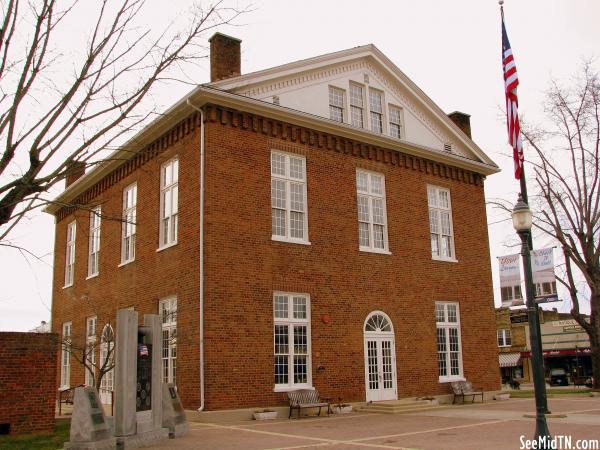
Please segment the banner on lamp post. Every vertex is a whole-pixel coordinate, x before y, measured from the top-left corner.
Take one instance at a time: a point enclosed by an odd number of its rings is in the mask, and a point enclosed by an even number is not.
[[[503,307],[524,305],[521,287],[521,272],[520,268],[521,254],[514,254],[499,257],[500,284],[502,305]]]
[[[533,281],[535,286],[536,298],[536,303],[554,302],[559,301],[557,294],[555,272],[554,268],[553,247],[534,250],[532,251],[533,273]]]

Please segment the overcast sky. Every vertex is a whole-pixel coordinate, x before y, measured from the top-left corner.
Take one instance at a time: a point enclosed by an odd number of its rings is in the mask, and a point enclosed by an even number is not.
[[[255,0],[252,12],[239,19],[240,26],[221,27],[219,31],[242,39],[242,74],[314,56],[370,43],[374,44],[386,55],[447,113],[457,110],[470,114],[473,139],[503,169],[502,173],[489,177],[486,182],[486,197],[505,198],[515,202],[519,183],[514,179],[504,120],[501,109],[504,102],[501,63],[501,42],[499,6],[496,0],[413,1],[343,1],[305,0],[301,1]],[[520,111],[531,122],[543,122],[543,96],[551,77],[567,81],[584,58],[600,57],[600,28],[597,24],[600,13],[600,3],[596,0],[505,0],[506,25],[518,68]],[[41,257],[41,261],[21,255],[17,250],[0,248],[0,330],[27,331],[50,317],[54,231],[53,217],[40,213],[20,225],[12,236],[15,241]],[[496,257],[516,251],[505,246],[515,235],[505,215],[488,208],[488,219],[496,304],[500,305]],[[170,87],[156,93],[156,97],[165,103],[177,101],[190,87]],[[148,15],[152,26],[161,27],[163,2],[151,0],[152,13]],[[191,76],[199,83],[208,82],[208,64],[205,60]],[[85,29],[73,27],[69,42],[83,42]],[[549,240],[536,236],[535,247],[548,246]],[[554,304],[567,311],[568,305]]]

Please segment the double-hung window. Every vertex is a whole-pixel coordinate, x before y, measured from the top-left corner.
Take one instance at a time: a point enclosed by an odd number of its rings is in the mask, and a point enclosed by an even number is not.
[[[176,384],[177,336],[177,297],[172,297],[159,301],[159,310],[162,322],[162,330],[163,348],[162,352],[163,374],[163,382]]]
[[[403,137],[403,133],[402,128],[403,128],[402,115],[402,109],[393,105],[389,105],[389,130],[390,136],[400,139]]]
[[[121,253],[121,265],[132,261],[136,258],[135,257],[136,229],[137,199],[137,184],[133,183],[124,189],[123,194],[123,214]]]
[[[61,354],[61,388],[70,387],[70,381],[71,363],[70,359],[71,353],[71,345],[72,325],[71,321],[63,324],[62,331]]]
[[[371,130],[377,133],[383,133],[383,96],[382,92],[373,89],[369,89],[369,102],[370,112]]]
[[[463,379],[462,357],[459,309],[458,303],[440,302],[436,302],[435,309],[437,336],[437,345],[439,376],[439,381],[450,381]]]
[[[271,186],[272,208],[272,239],[277,240],[301,243],[308,243],[308,236],[306,178],[306,159],[301,156],[272,151],[271,156]]]
[[[501,298],[502,302],[509,302],[513,300],[521,300],[523,299],[520,285],[516,285],[512,286],[505,286],[501,287]]]
[[[179,164],[177,158],[173,158],[161,166],[161,188],[160,211],[160,248],[171,246],[177,243],[178,233],[178,168]]]
[[[455,257],[453,231],[451,203],[449,189],[428,185],[428,199],[429,213],[432,259],[455,261]]]
[[[76,229],[76,222],[74,221],[69,223],[67,227],[66,255],[65,270],[65,287],[73,286],[74,276],[75,255]]]
[[[340,122],[344,122],[344,98],[345,94],[344,90],[331,86],[329,86],[329,105],[330,119]]]
[[[97,205],[90,213],[90,225],[89,244],[88,267],[88,278],[99,274],[99,256],[100,246],[101,224],[101,207]]]
[[[350,109],[351,125],[362,128],[364,127],[364,116],[363,87],[357,84],[351,83],[350,86]]]
[[[510,329],[499,329],[501,330],[497,330],[497,334],[498,346],[501,347],[510,347],[512,344],[511,332]]]
[[[94,386],[95,371],[96,365],[96,348],[97,316],[88,317],[86,321],[86,353],[85,357],[86,361],[85,368],[85,384],[88,386]]]
[[[274,293],[274,379],[275,389],[292,389],[311,386],[310,337],[310,300],[307,294],[281,293]]]
[[[359,249],[365,251],[372,251],[386,253],[388,252],[387,219],[386,214],[385,185],[384,175],[363,170],[357,170],[356,174],[357,194],[357,202],[359,229]]]

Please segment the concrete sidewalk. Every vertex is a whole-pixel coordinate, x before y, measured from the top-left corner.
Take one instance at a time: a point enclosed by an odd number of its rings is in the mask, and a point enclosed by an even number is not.
[[[445,449],[518,449],[521,444],[520,438],[532,439],[535,425],[534,419],[525,418],[524,414],[534,412],[534,399],[512,399],[507,401],[492,401],[482,404],[449,406],[423,412],[393,415],[366,413],[353,413],[348,415],[290,420],[286,419],[266,422],[212,423],[192,423],[190,435],[146,448],[155,450],[236,449],[258,450],[327,448],[340,449],[393,448],[441,450]],[[600,398],[595,397],[563,395],[549,400],[551,412],[566,414],[565,418],[548,420],[550,430],[553,436],[562,435],[572,436],[573,444],[579,439],[591,439],[600,440]]]

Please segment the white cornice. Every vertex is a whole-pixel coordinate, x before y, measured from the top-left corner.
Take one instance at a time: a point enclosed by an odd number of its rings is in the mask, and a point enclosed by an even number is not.
[[[132,158],[140,151],[186,117],[196,111],[186,103],[188,99],[197,107],[211,103],[287,122],[294,125],[301,126],[385,148],[447,164],[485,175],[490,175],[501,170],[493,163],[484,163],[406,141],[400,140],[303,112],[206,86],[199,86],[128,141],[120,148],[111,154],[106,161],[102,163],[71,185],[43,210],[53,215],[62,207],[84,192],[127,160]]]

